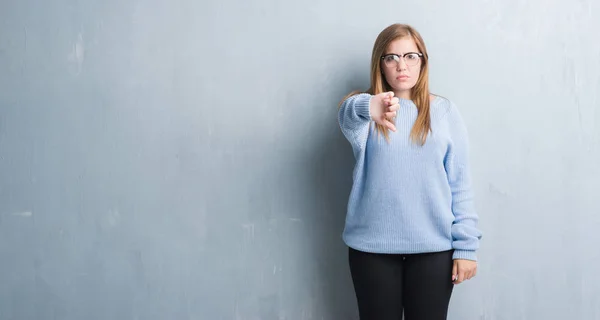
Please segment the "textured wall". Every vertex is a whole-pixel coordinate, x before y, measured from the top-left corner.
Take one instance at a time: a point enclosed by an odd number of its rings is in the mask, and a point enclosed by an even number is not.
[[[430,52],[432,90],[457,102],[471,134],[473,172],[483,237],[479,277],[457,287],[451,305],[451,319],[600,319],[600,254],[596,246],[600,243],[600,98],[600,0],[565,1],[314,1],[155,1],[64,1],[4,0],[0,4],[0,319],[175,319],[318,320],[358,319],[341,234],[351,180],[352,154],[336,123],[337,101],[351,89],[367,87],[371,46],[379,31],[395,21],[413,24],[424,36]]]

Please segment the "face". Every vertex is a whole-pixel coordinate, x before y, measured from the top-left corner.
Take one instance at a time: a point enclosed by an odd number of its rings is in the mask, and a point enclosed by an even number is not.
[[[384,57],[381,62],[381,68],[384,76],[387,82],[392,88],[396,95],[402,98],[410,99],[410,91],[415,85],[419,77],[423,58],[419,56],[420,52],[416,44],[412,38],[407,37],[394,40],[389,45],[386,51],[383,53]]]

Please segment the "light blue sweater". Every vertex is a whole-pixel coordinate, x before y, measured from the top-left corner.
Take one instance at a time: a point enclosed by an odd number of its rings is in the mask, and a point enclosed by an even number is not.
[[[389,144],[382,135],[378,135],[370,115],[370,94],[362,93],[344,100],[339,111],[339,124],[344,135],[351,144],[356,162],[353,174],[353,183],[348,204],[343,239],[348,246],[358,250],[377,253],[416,253],[435,252],[454,249],[453,259],[477,260],[476,254],[482,234],[477,228],[478,216],[474,209],[470,175],[467,131],[456,105],[445,98],[437,97],[431,102],[431,125],[432,129],[424,146],[411,142],[409,135],[418,113],[416,106],[411,100],[400,99],[400,106],[395,123],[398,132],[390,132]]]

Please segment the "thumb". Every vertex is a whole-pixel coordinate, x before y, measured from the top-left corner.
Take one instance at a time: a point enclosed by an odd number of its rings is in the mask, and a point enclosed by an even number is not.
[[[452,275],[452,281],[456,281],[458,278],[457,271],[458,273],[457,266],[457,262],[455,261],[453,262]]]

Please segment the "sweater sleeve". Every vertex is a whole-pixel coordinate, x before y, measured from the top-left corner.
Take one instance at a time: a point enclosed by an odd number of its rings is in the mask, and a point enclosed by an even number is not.
[[[451,142],[446,155],[444,162],[448,180],[452,195],[452,211],[455,217],[451,230],[453,241],[452,245],[454,250],[453,259],[477,260],[476,254],[482,234],[477,227],[478,221],[478,215],[475,210],[473,200],[473,193],[471,183],[471,177],[469,165],[469,142],[467,129],[459,112],[455,105],[452,104],[448,116],[448,123]]]
[[[338,121],[342,132],[351,145],[355,155],[366,146],[367,136],[368,138],[369,125],[371,121],[370,106],[371,95],[367,93],[362,93],[352,96],[343,101],[340,107],[338,115]]]

